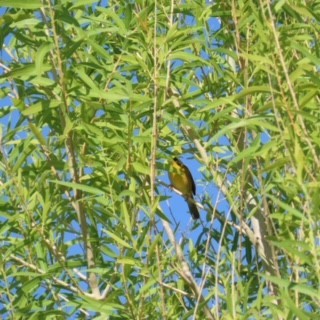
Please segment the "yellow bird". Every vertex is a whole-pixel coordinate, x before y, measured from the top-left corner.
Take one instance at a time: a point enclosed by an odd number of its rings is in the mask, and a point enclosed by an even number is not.
[[[172,162],[172,165],[169,171],[169,178],[173,187],[182,193],[188,205],[191,214],[193,219],[197,219],[200,217],[199,212],[195,203],[193,196],[196,192],[195,184],[192,176],[189,170],[180,160],[175,157]]]

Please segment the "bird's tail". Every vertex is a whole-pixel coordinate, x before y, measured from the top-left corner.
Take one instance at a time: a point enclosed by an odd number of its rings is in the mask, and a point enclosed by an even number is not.
[[[193,219],[196,220],[194,219],[199,219],[200,217],[198,209],[193,198],[194,197],[190,197],[186,198],[186,200],[189,208],[189,210],[191,214]]]

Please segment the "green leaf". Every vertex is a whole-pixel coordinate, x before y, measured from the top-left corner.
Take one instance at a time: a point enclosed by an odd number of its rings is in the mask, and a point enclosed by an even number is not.
[[[42,74],[37,74],[37,70],[35,66],[36,65],[31,63],[29,64],[25,64],[21,67],[16,68],[9,72],[1,75],[0,78],[10,78],[27,80],[32,76],[39,76]],[[42,73],[46,72],[51,70],[51,65],[45,64],[43,64],[41,68]]]
[[[71,6],[70,10],[72,10],[83,6],[87,6],[97,3],[97,1],[95,0],[78,0]]]
[[[43,73],[47,71],[46,68],[47,67],[44,63],[45,56],[54,48],[54,44],[52,43],[43,43],[37,51],[37,53],[35,59],[35,71],[38,76],[42,75]]]
[[[135,172],[140,173],[147,175],[151,174],[150,173],[150,167],[147,166],[139,162],[135,162],[132,164]]]
[[[181,60],[187,62],[193,62],[195,61],[200,62],[204,65],[210,66],[210,65],[209,61],[207,61],[192,53],[186,52],[174,52],[170,54],[169,55],[168,59],[171,60]]]
[[[22,111],[20,112],[25,116],[29,116],[34,115],[40,113],[49,108],[52,109],[59,107],[61,105],[61,101],[59,101],[51,99],[52,100],[43,100],[34,104],[29,106]]]
[[[127,257],[122,257],[124,258],[119,258],[117,259],[117,263],[122,264],[129,265],[142,268],[143,266],[143,264],[137,259],[135,259]]]
[[[302,221],[307,222],[308,220],[303,213],[284,202],[275,197],[271,195],[267,195],[267,197],[273,201],[273,203],[279,206],[283,209],[287,211],[287,213],[301,220]]]
[[[213,141],[217,141],[220,137],[226,134],[229,134],[234,130],[238,128],[252,128],[256,127],[260,129],[262,132],[266,130],[270,130],[275,132],[279,131],[277,127],[270,123],[266,121],[266,118],[260,118],[256,117],[258,118],[238,119],[234,122],[224,127],[208,141],[209,144],[213,142]]]
[[[38,9],[42,7],[42,1],[40,0],[30,0],[26,1],[22,0],[0,0],[0,6],[15,8],[24,9]]]
[[[246,148],[235,157],[230,163],[230,165],[231,165],[240,161],[243,159],[248,159],[252,158],[256,156],[256,151],[259,149],[261,141],[260,140],[260,136],[257,136],[257,137],[248,148]]]
[[[122,239],[121,236],[119,236],[109,230],[104,230],[105,233],[117,243],[115,244],[131,249],[132,247],[132,246]]]
[[[98,189],[94,187],[88,186],[81,184],[69,182],[67,182],[56,180],[48,180],[48,182],[68,187],[68,188],[73,189],[81,190],[82,191],[87,192],[90,194],[101,195],[102,192],[103,194],[102,190]]]

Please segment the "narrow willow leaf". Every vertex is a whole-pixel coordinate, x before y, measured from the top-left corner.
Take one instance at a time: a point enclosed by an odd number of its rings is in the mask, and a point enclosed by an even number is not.
[[[42,7],[42,1],[40,0],[30,0],[26,1],[22,0],[13,0],[15,1],[9,0],[0,0],[0,6],[17,8],[26,9],[38,9]]]
[[[252,143],[250,146],[251,147],[246,148],[235,157],[230,163],[231,164],[237,163],[243,159],[248,159],[252,158],[256,156],[256,151],[259,149],[261,141],[259,135]]]
[[[61,101],[51,99],[49,100],[43,100],[27,107],[21,112],[24,116],[28,116],[37,114],[42,112],[48,108],[52,108],[53,109],[58,107],[61,105]]]
[[[45,43],[41,45],[36,54],[35,61],[35,71],[38,76],[41,76],[46,70],[46,68],[44,68],[44,61],[45,57],[50,51],[50,50],[54,48],[54,44],[52,43]]]
[[[285,210],[290,214],[302,220],[303,221],[307,222],[308,220],[303,213],[294,208],[288,204],[271,195],[268,195],[268,199],[269,197],[274,203],[278,205]]]
[[[86,186],[86,185],[69,182],[67,182],[56,180],[48,180],[48,182],[60,185],[65,186],[71,189],[75,189],[87,192],[90,194],[101,195],[102,191],[101,190],[90,186]]]
[[[104,232],[116,242],[116,244],[130,249],[131,248],[133,247],[128,243],[122,239],[122,237],[114,233],[109,230],[104,230]]]

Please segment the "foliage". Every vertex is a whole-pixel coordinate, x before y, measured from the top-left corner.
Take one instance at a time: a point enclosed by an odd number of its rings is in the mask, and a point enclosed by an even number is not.
[[[15,318],[47,318],[144,319],[184,319],[192,318],[219,319],[307,319],[319,317],[320,260],[319,255],[320,90],[319,69],[320,1],[219,1],[215,2],[150,0],[122,1],[52,1],[46,0],[12,1],[0,0],[6,11],[0,18],[1,66],[0,93],[3,100],[0,111],[1,147],[0,158],[1,316]],[[202,193],[200,200],[203,206],[201,222],[191,222],[181,231],[181,221],[190,217],[176,214],[168,205],[167,188],[161,176],[168,170],[168,158],[178,153],[191,155],[200,166]]]

